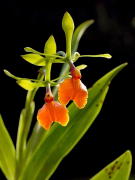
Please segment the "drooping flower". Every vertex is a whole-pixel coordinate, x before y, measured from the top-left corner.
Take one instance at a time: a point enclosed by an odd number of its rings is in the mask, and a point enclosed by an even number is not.
[[[59,96],[58,98],[61,104],[65,105],[64,106],[71,100],[73,100],[79,109],[85,108],[83,107],[86,105],[88,96],[88,92],[86,86],[82,83],[80,79],[81,79],[81,74],[79,70],[75,68],[75,67],[72,63],[71,72],[72,78],[67,79],[63,82],[60,84],[58,92],[58,96]]]
[[[55,101],[54,102],[54,98],[51,92],[47,92],[44,99],[46,103],[45,103],[41,109],[39,109],[37,116],[37,120],[38,120],[41,126],[47,130],[49,130],[52,123],[56,121],[57,122],[61,124],[62,126],[66,126],[69,121],[68,111],[66,107],[60,104],[59,102]]]

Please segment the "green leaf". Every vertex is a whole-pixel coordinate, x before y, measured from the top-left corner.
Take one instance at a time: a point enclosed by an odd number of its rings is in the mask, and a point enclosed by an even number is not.
[[[27,55],[22,55],[20,56],[28,62],[35,65],[40,66],[45,66],[46,65],[45,58],[37,54],[25,54]]]
[[[50,36],[50,37],[45,44],[44,51],[45,54],[55,54],[56,52],[56,45],[55,40],[53,36]]]
[[[130,171],[131,171],[132,159],[131,153],[129,150],[127,151],[111,163],[108,165],[98,173],[92,178],[89,180],[111,180],[109,179],[114,180],[127,180],[129,179]]]
[[[85,31],[88,27],[94,23],[94,22],[93,18],[92,20],[89,20],[84,22],[78,26],[75,30],[74,34],[73,35],[71,48],[72,50],[72,54],[77,51],[77,50],[79,43],[80,40]]]
[[[20,81],[16,81],[18,85],[19,85],[23,88],[27,90],[33,90],[34,88],[41,87],[45,87],[45,84],[44,84],[40,82],[36,82],[36,84],[34,81],[34,83],[29,80],[18,80]]]
[[[63,19],[62,20],[62,27],[65,33],[66,39],[66,54],[67,58],[70,58],[71,56],[71,44],[72,36],[74,29],[74,23],[72,18],[68,12],[67,11],[64,15]]]
[[[6,128],[2,119],[1,114],[0,116],[0,167],[2,170],[7,179],[13,180],[15,176],[15,149],[13,143],[9,134]]]
[[[34,152],[30,155],[28,157],[27,162],[25,165],[19,178],[19,180],[26,180],[33,179],[31,180],[45,179],[49,179],[63,158],[69,153],[82,137],[89,128],[99,113],[108,90],[110,82],[118,72],[124,68],[127,64],[128,63],[126,63],[119,66],[108,73],[96,82],[88,91],[89,96],[87,104],[84,109],[78,109],[74,103],[74,101],[68,108],[69,112],[70,120],[67,126],[63,127],[57,123],[55,123],[45,135],[39,143],[37,147]],[[37,134],[36,133],[38,139],[38,133],[40,134],[40,130],[39,130]],[[29,152],[31,152],[30,150],[29,148]],[[42,132],[42,127],[41,130]]]

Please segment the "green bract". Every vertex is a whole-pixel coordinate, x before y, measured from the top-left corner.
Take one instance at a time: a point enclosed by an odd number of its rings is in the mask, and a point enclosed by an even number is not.
[[[73,101],[68,107],[70,119],[69,123],[64,127],[55,122],[48,131],[44,130],[37,121],[28,140],[28,136],[31,125],[35,107],[34,97],[39,87],[47,87],[50,93],[50,86],[54,86],[53,91],[54,100],[58,101],[58,85],[68,78],[72,78],[68,63],[74,63],[81,57],[102,57],[110,59],[111,55],[110,54],[88,55],[80,55],[77,51],[80,39],[85,31],[94,21],[94,20],[87,21],[83,23],[74,31],[74,23],[72,18],[67,11],[64,15],[62,22],[62,27],[65,33],[66,39],[66,53],[62,51],[56,52],[56,44],[53,36],[50,36],[45,45],[43,54],[29,47],[24,48],[30,54],[22,55],[23,60],[24,59],[31,64],[42,67],[38,71],[39,73],[36,79],[21,78],[13,75],[6,70],[4,70],[5,74],[14,79],[16,79],[18,84],[25,89],[28,90],[25,103],[25,106],[22,110],[20,115],[16,145],[16,151],[8,132],[0,115],[0,167],[8,180],[48,180],[54,172],[62,160],[76,145],[93,123],[100,111],[109,88],[109,84],[113,79],[127,64],[127,62],[117,67],[109,72],[97,81],[92,87],[88,89],[88,98],[86,106],[81,110],[77,108]],[[126,152],[94,176],[91,180],[128,180],[131,168],[132,160],[130,151],[126,151]],[[52,63],[64,63],[59,76],[52,80],[50,78],[51,67]],[[79,70],[85,69],[88,65],[82,64],[76,67]]]

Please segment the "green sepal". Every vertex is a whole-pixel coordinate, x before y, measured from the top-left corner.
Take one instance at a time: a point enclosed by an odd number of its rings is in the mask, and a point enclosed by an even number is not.
[[[39,87],[45,87],[45,83],[43,82],[34,82],[34,83],[27,79],[26,80],[22,79],[23,80],[16,81],[18,85],[19,85],[26,90],[32,90]]]
[[[88,66],[84,64],[83,64],[81,65],[80,65],[76,67],[78,70],[82,70],[86,68]]]
[[[42,83],[45,82],[40,80],[34,79],[22,78],[15,76],[8,71],[6,70],[4,70],[5,74],[10,77],[17,80],[30,80],[36,82],[40,82]]]
[[[48,56],[50,58],[58,58],[63,59],[63,57],[61,56],[50,54],[52,55],[48,54],[42,53],[35,50],[29,47],[25,47],[24,49],[26,52],[30,52],[41,55],[46,56]]]
[[[64,15],[63,19],[62,20],[62,27],[65,33],[66,39],[66,54],[67,58],[70,58],[71,56],[71,44],[72,36],[74,29],[74,23],[72,18],[68,12],[67,11]]]
[[[25,47],[24,49],[26,52],[30,52],[41,55],[44,55],[44,53],[39,52],[29,47]]]
[[[37,54],[32,54],[34,53],[31,54],[21,55],[22,58],[28,62],[34,65],[41,66],[45,66],[46,64],[45,58]]]
[[[0,117],[0,167],[7,179],[14,180],[15,176],[15,169],[16,165],[15,154],[15,148],[11,138],[6,128],[2,119],[1,114]],[[8,104],[7,107],[8,108]],[[8,113],[8,109],[7,110]]]
[[[112,57],[111,55],[106,53],[106,54],[93,55],[81,55],[78,57],[101,57],[109,59],[113,58]]]
[[[10,77],[17,80],[23,79],[19,77],[17,77],[15,76],[10,73],[9,71],[5,70],[4,69],[5,74]]]
[[[131,171],[132,159],[131,153],[129,150],[127,151],[111,163],[108,165],[98,173],[92,178],[89,180],[111,180],[109,179],[114,180],[127,180],[129,179],[130,171]]]
[[[44,53],[47,54],[55,54],[56,52],[56,45],[55,40],[52,34],[47,41],[46,41],[44,49]],[[47,57],[47,56],[46,55],[46,57]]]
[[[77,27],[74,32],[73,35],[71,47],[72,51],[72,54],[77,51],[77,50],[79,43],[80,40],[85,31],[88,27],[94,23],[94,22],[93,18],[92,20],[89,20],[84,22]]]

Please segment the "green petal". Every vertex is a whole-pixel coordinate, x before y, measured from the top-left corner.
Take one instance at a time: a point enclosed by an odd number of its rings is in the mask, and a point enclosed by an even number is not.
[[[50,36],[50,37],[45,44],[44,51],[45,54],[55,54],[56,52],[56,45],[55,40],[53,36]]]
[[[41,56],[37,54],[25,54],[27,55],[22,55],[20,56],[28,62],[35,65],[40,66],[45,66],[46,62],[45,64],[45,58],[44,58]]]
[[[74,35],[73,33],[72,44],[71,48],[72,50],[72,54],[77,51],[77,50],[79,43],[80,40],[85,31],[88,27],[94,23],[94,20],[93,19],[91,20],[86,21],[78,26],[75,30]]]
[[[13,180],[15,177],[15,149],[11,138],[6,128],[2,119],[1,114],[0,117],[0,167],[7,179],[9,179]]]
[[[131,171],[132,159],[131,153],[129,150],[127,151],[111,163],[108,165],[102,170],[98,173],[92,178],[89,180],[111,180],[109,179],[114,180],[127,180],[129,179],[130,171]]]
[[[68,107],[70,120],[67,126],[63,127],[57,123],[54,123],[53,125],[39,143],[37,147],[34,151],[33,154],[30,148],[29,150],[28,160],[25,165],[20,177],[19,180],[27,180],[31,179],[34,180],[45,179],[49,179],[63,158],[69,153],[82,137],[89,128],[99,113],[101,109],[106,95],[111,81],[116,75],[122,69],[128,64],[126,63],[119,66],[108,73],[96,82],[93,86],[93,87],[88,90],[89,97],[88,100],[87,105],[82,109],[81,110],[77,108],[74,102]],[[38,139],[38,132],[40,135],[40,133],[39,129],[37,134],[36,135]],[[42,127],[41,130],[42,132]]]
[[[21,86],[23,88],[27,90],[33,90],[34,88],[41,87],[45,87],[45,85],[44,84],[40,82],[34,83],[29,80],[20,80],[16,82],[18,83],[17,84]]]

